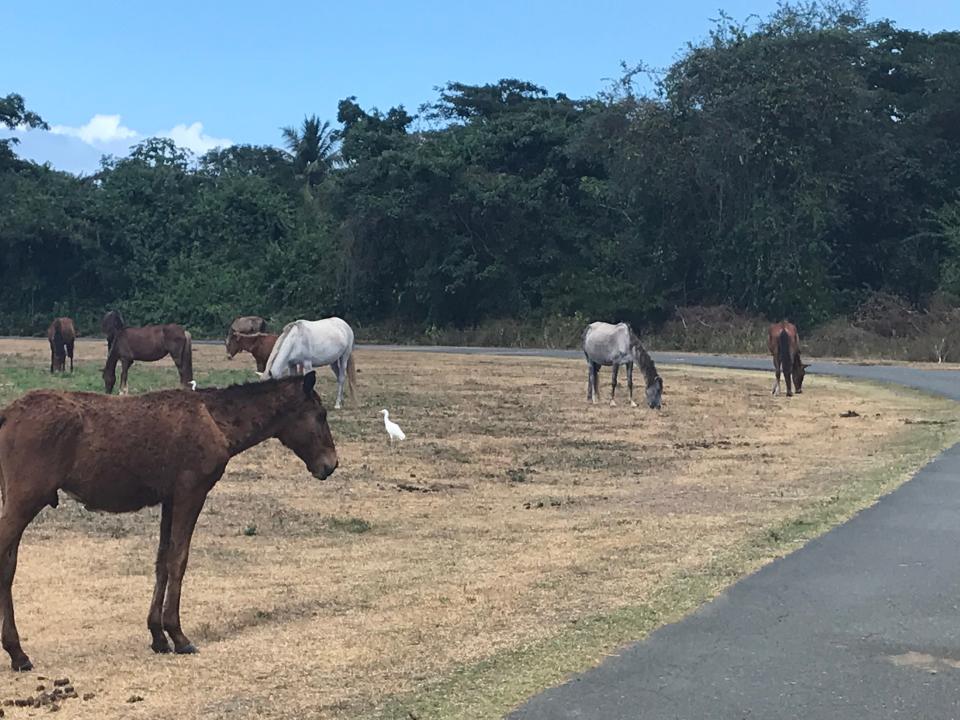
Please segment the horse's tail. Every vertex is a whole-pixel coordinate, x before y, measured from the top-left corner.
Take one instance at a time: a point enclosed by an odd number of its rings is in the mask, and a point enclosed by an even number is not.
[[[179,367],[181,379],[181,384],[185,385],[190,383],[193,379],[192,356],[192,334],[188,331],[184,330],[184,342],[181,349],[179,360]]]
[[[791,340],[789,332],[785,328],[780,331],[778,343],[778,348],[781,371],[785,374],[792,372],[793,364],[791,356]]]
[[[347,376],[349,385],[350,395],[356,400],[356,369],[353,352],[351,354],[347,363]]]
[[[274,344],[266,363],[261,379],[266,380],[272,377],[279,377],[282,372],[282,368],[286,365],[290,352],[289,348],[284,347],[289,344],[286,342],[293,331],[298,326],[296,321],[286,325]],[[274,372],[274,365],[280,366],[279,372]]]
[[[58,357],[64,353],[65,340],[64,339],[61,320],[58,318],[54,320],[53,327],[53,341],[55,348],[55,353]]]

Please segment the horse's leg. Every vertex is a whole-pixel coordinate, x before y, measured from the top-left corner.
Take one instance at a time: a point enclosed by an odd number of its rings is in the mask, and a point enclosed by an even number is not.
[[[633,388],[633,362],[626,363],[627,373],[627,379],[630,402],[631,407],[637,407],[637,403],[634,401]]]
[[[781,369],[779,359],[778,357],[774,356],[774,361],[773,359],[775,374],[775,382],[773,388],[771,392],[772,395],[778,395],[780,390]]]
[[[344,386],[346,381],[347,373],[346,369],[348,361],[341,357],[338,362],[337,375],[337,385],[338,383],[337,395],[335,405],[335,409],[341,409],[344,392]]]
[[[792,367],[790,368],[782,367],[783,374],[784,380],[786,386],[787,392],[787,396],[790,397],[793,395],[792,380]]]
[[[124,358],[122,361],[121,382],[119,393],[119,395],[127,395],[129,392],[127,382],[129,369],[135,361]]]
[[[162,612],[162,628],[174,642],[175,652],[179,654],[191,654],[197,652],[196,648],[182,632],[180,620],[180,600],[183,576],[186,568],[192,534],[199,514],[205,501],[209,486],[205,483],[195,482],[185,496],[176,498],[173,502],[170,538],[169,546],[166,553],[167,577],[166,595]]]
[[[588,403],[592,401],[593,380],[593,365],[588,356],[587,360],[588,370],[588,377],[587,400]]]
[[[610,406],[613,407],[616,405],[615,398],[615,394],[617,386],[617,382],[619,370],[619,366],[617,363],[613,363],[612,368],[612,380],[611,393]]]
[[[172,519],[172,509],[170,501],[165,501],[162,506],[160,533],[155,569],[156,583],[147,621],[147,625],[152,637],[151,649],[156,653],[169,653],[171,649],[163,628],[162,616],[163,604],[168,579],[167,552],[169,547]]]
[[[72,375],[74,368],[74,344],[72,340],[67,346],[67,350],[70,361],[70,371]]]
[[[592,375],[592,399],[594,404],[597,404],[599,396],[599,372],[601,367],[599,363],[591,363]]]
[[[51,344],[51,355],[50,370],[51,374],[55,372],[56,352]]]
[[[16,671],[29,671],[34,667],[22,649],[18,632],[16,628],[12,595],[12,585],[16,569],[19,543],[25,528],[43,506],[25,512],[22,508],[14,508],[11,500],[0,515],[0,616],[2,616],[2,647],[10,655],[12,668]]]

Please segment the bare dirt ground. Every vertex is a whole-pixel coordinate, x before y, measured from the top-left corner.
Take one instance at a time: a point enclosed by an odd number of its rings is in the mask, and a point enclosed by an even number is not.
[[[662,583],[835,496],[855,479],[894,462],[921,422],[952,427],[952,404],[902,391],[811,376],[801,397],[770,397],[768,374],[666,367],[663,411],[628,408],[624,383],[620,407],[585,404],[586,368],[577,361],[367,351],[357,355],[361,397],[329,415],[342,465],[328,482],[316,482],[293,455],[273,440],[234,459],[199,519],[184,588],[182,614],[185,631],[202,651],[193,657],[153,656],[144,621],[152,587],[158,511],[113,517],[89,513],[70,500],[44,512],[25,533],[14,592],[21,635],[37,671],[20,676],[0,668],[0,701],[31,696],[65,676],[82,697],[64,702],[63,711],[80,718],[289,717],[351,718],[372,711],[387,698],[412,693],[458,669],[549,637],[580,619],[643,603]],[[45,342],[1,341],[0,356],[22,364],[48,362]],[[221,347],[197,346],[195,369],[254,367],[248,354],[227,364]],[[386,406],[409,439],[391,450],[378,412]],[[103,342],[81,343],[80,363],[102,363]],[[8,718],[39,715],[48,709],[5,707]],[[323,395],[331,399],[333,375],[323,371]]]

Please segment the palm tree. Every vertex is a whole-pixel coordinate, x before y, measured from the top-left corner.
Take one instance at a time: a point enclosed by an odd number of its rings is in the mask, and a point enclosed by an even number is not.
[[[305,183],[308,188],[315,186],[322,180],[334,162],[337,152],[338,132],[330,127],[330,122],[321,122],[315,114],[304,118],[300,129],[290,126],[281,128],[284,143],[293,162],[295,172]]]

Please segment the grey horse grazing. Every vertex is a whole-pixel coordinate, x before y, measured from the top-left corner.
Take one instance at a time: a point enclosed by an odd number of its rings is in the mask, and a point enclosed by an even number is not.
[[[297,320],[285,326],[267,360],[264,372],[260,374],[261,379],[280,378],[296,372],[308,373],[315,367],[330,365],[337,379],[338,387],[335,409],[341,409],[345,382],[349,382],[350,390],[355,393],[356,372],[353,354],[354,334],[352,328],[341,318],[331,317],[315,321]]]
[[[615,405],[615,393],[617,385],[617,378],[620,365],[626,365],[628,385],[631,406],[636,407],[637,403],[633,399],[633,364],[637,364],[644,376],[646,384],[646,400],[649,408],[660,409],[662,398],[663,382],[656,369],[654,362],[642,346],[639,339],[627,323],[620,323],[615,325],[603,322],[594,322],[587,326],[583,334],[583,350],[589,367],[588,374],[588,401],[597,402],[599,370],[601,366],[612,366],[612,375],[611,406]]]

